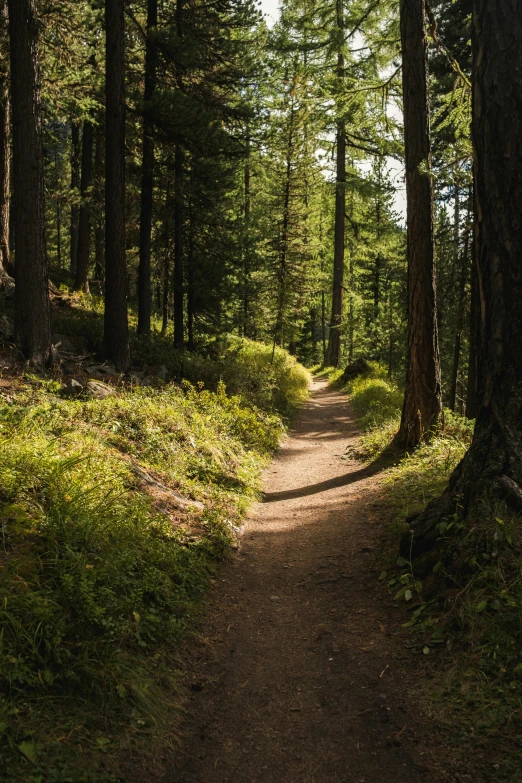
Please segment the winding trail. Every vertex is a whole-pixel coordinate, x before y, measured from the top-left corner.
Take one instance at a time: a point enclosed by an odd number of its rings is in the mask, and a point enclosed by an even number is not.
[[[379,535],[378,468],[364,468],[344,456],[358,435],[346,397],[329,389],[324,382],[314,381],[312,397],[303,408],[288,439],[265,476],[264,503],[258,504],[247,521],[240,550],[218,576],[200,641],[190,647],[189,697],[186,706],[184,740],[164,783],[431,783],[445,778],[437,767],[437,753],[430,748],[429,729],[405,686],[412,658],[406,647],[408,638],[400,627],[405,615],[392,607],[390,597],[378,583],[375,561]]]

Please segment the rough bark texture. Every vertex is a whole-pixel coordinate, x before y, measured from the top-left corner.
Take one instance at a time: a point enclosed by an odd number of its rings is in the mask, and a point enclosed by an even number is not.
[[[153,125],[148,105],[153,95],[156,84],[156,45],[151,36],[157,27],[158,19],[158,11],[157,0],[147,0],[147,34],[145,66],[143,138],[141,195],[140,212],[139,261],[138,280],[138,334],[150,335],[151,309],[151,242],[153,199],[154,151]]]
[[[11,62],[11,86],[13,121],[13,173],[17,191],[14,209],[16,269],[15,320],[15,338],[22,352],[30,360],[36,363],[47,363],[51,350],[50,309],[45,241],[44,180],[41,112],[39,83],[38,34],[39,25],[36,10],[36,0],[8,0]]]
[[[105,190],[106,236],[105,257],[105,296],[104,341],[106,353],[119,369],[126,369],[130,361],[128,338],[126,260],[125,225],[125,97],[124,60],[124,0],[106,0],[105,9],[106,37],[106,175]]]
[[[522,0],[500,0],[494,4],[487,0],[474,0],[473,21],[473,46],[474,54],[473,137],[475,156],[476,238],[480,324],[480,343],[478,347],[478,397],[480,404],[474,436],[470,449],[451,477],[448,489],[442,497],[432,503],[413,525],[414,550],[425,546],[432,536],[436,522],[454,511],[458,503],[464,513],[479,499],[495,493],[519,509],[522,504],[522,234],[520,229],[522,222],[522,101],[520,78],[522,71]]]
[[[468,376],[466,406],[466,417],[469,419],[475,419],[477,415],[477,348],[480,338],[480,318],[478,296],[478,275],[476,255],[476,242],[473,238],[472,247],[471,282],[470,311],[470,337],[468,367]]]
[[[336,183],[334,245],[334,259],[332,303],[328,350],[328,365],[335,367],[339,365],[341,356],[342,319],[343,307],[345,248],[346,179],[346,139],[344,118],[340,118],[337,123],[336,144]],[[337,79],[341,85],[344,78],[344,57],[341,50],[338,54],[337,69]],[[341,0],[337,0],[337,28],[342,32],[344,28],[343,8]]]
[[[400,428],[395,443],[402,449],[414,447],[437,426],[442,410],[436,305],[433,198],[432,181],[426,170],[431,164],[427,53],[424,0],[401,0],[400,10],[403,63],[404,121],[408,228],[407,233],[408,253],[408,346],[406,390]]]
[[[9,199],[10,195],[10,114],[9,91],[9,77],[8,68],[4,66],[0,69],[0,280],[11,273],[10,248],[9,241],[10,207]],[[0,34],[3,43],[7,40],[8,25],[7,0],[0,0]]]
[[[183,279],[183,151],[179,143],[175,150],[175,184],[174,207],[175,238],[174,247],[174,346],[181,350],[184,346],[184,302]]]
[[[90,193],[93,171],[93,158],[94,128],[92,122],[86,121],[83,127],[81,183],[81,198],[78,233],[77,266],[75,282],[75,289],[88,293],[89,289],[88,279],[91,241],[91,214]]]

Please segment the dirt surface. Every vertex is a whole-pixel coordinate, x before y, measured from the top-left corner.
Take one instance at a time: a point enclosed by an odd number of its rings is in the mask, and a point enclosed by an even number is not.
[[[406,619],[377,580],[376,548],[379,537],[379,472],[344,457],[358,435],[346,397],[327,388],[325,382],[315,381],[311,400],[305,405],[279,455],[266,474],[264,502],[256,507],[247,521],[239,552],[218,576],[200,641],[190,649],[189,692],[182,745],[164,783],[429,783],[448,779],[437,766],[436,738],[430,739],[429,726],[406,688],[413,657],[406,647],[409,640],[400,625]]]

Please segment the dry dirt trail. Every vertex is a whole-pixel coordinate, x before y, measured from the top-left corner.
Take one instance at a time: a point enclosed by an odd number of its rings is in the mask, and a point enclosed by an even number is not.
[[[405,649],[404,614],[392,608],[390,598],[378,583],[375,560],[378,537],[378,474],[342,456],[358,435],[346,397],[329,389],[324,382],[315,381],[311,398],[303,408],[279,454],[266,473],[264,502],[257,505],[247,520],[239,551],[221,572],[212,595],[200,641],[190,647],[189,693],[184,724],[184,739],[164,783],[430,783],[446,778],[437,770],[428,727],[404,686],[412,658]]]

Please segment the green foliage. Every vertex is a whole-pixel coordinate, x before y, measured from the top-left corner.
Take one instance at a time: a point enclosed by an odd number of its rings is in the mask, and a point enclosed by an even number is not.
[[[172,659],[178,639],[190,627],[216,563],[226,552],[248,503],[256,496],[260,466],[277,446],[282,430],[281,418],[227,395],[221,382],[214,393],[185,383],[181,387],[168,384],[159,389],[141,388],[102,400],[66,401],[47,391],[27,391],[15,404],[0,408],[0,542],[2,547],[0,577],[0,718],[3,762],[23,771],[30,742],[33,762],[47,766],[57,754],[71,755],[69,749],[52,745],[56,732],[71,732],[74,742],[106,741],[112,726],[155,734],[175,705],[176,682]],[[307,376],[281,352],[274,377],[287,387],[271,387],[271,393],[287,411],[296,403],[295,385],[286,375]],[[255,361],[254,347],[239,376]],[[153,483],[143,481],[143,470]],[[96,753],[89,761],[97,765]]]

